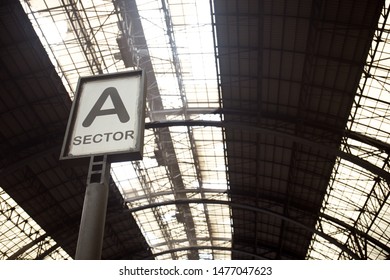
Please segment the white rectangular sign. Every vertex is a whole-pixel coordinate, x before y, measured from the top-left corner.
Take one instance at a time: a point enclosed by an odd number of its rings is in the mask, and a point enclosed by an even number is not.
[[[68,123],[67,129],[61,154],[61,159],[88,157],[95,155],[107,154],[110,162],[118,161],[142,159],[145,113],[145,97],[144,74],[142,70],[121,72],[80,78]]]

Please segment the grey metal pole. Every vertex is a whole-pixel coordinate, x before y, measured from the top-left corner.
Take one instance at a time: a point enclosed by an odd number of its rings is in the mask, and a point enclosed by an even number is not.
[[[88,177],[86,190],[83,207],[77,245],[75,259],[78,260],[97,260],[101,259],[101,255],[103,242],[108,196],[108,186],[110,165],[107,161],[107,155],[102,156],[92,156],[90,161]]]

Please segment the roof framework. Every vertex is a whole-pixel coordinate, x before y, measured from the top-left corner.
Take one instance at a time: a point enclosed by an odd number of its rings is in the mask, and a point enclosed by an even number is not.
[[[62,259],[74,256],[87,168],[66,166],[58,161],[59,150],[78,77],[142,68],[147,72],[147,113],[143,161],[125,162],[112,165],[109,203],[103,253],[106,259],[387,259],[390,251],[389,173],[388,96],[388,16],[390,4],[382,1],[321,1],[313,0],[287,1],[221,0],[205,1],[185,0],[89,1],[67,0],[4,1],[0,6],[1,90],[1,175],[1,225],[0,251],[2,259]]]
[[[326,221],[320,219],[317,223],[317,228],[338,239],[364,259],[384,259],[389,258],[389,187],[389,181],[376,173],[368,171],[358,164],[337,158],[322,209],[323,214],[332,216],[345,223],[345,227],[330,220]],[[346,127],[346,132],[352,132],[352,135],[345,135],[342,140],[341,150],[359,157],[369,162],[384,171],[389,173],[389,136],[387,128],[389,124],[388,113],[389,98],[387,92],[387,81],[389,73],[389,65],[387,61],[389,57],[388,47],[389,29],[388,17],[390,10],[387,2],[381,12],[378,24],[358,88]],[[335,259],[351,259],[348,255],[326,242],[319,242],[315,235],[307,255],[312,259],[321,258],[325,255]]]

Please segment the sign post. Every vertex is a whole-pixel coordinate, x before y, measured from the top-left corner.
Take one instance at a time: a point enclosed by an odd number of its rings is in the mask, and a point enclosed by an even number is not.
[[[101,259],[109,186],[110,163],[120,161],[142,159],[145,113],[145,79],[143,70],[130,71],[86,77],[81,77],[78,84],[67,127],[62,148],[60,160],[69,159],[83,161],[90,158],[87,182],[75,259]]]
[[[102,156],[95,156],[91,157],[89,168],[86,191],[84,201],[79,232],[75,258],[77,260],[97,260],[101,259],[102,246],[103,244],[104,230],[109,188],[108,184],[110,165],[107,161],[107,155]]]

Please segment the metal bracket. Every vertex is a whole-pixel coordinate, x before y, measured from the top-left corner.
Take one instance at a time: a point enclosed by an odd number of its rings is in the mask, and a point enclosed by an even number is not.
[[[101,155],[97,156],[92,156],[90,161],[88,173],[87,184],[88,185],[92,183],[98,183],[103,184],[106,179],[109,178],[108,174],[110,170],[110,164],[107,163],[107,155]]]

